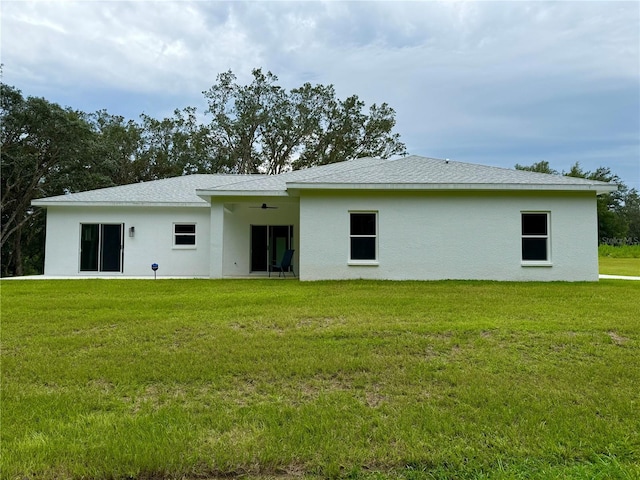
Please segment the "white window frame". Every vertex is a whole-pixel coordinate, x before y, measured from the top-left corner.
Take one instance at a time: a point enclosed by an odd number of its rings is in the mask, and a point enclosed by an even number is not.
[[[520,242],[521,246],[520,250],[521,262],[522,266],[552,266],[551,253],[551,211],[520,211],[520,229],[521,237]],[[525,238],[540,239],[544,239],[546,244],[546,259],[542,260],[528,260],[523,258],[524,254],[522,247],[522,243]],[[542,215],[546,215],[546,234],[524,234],[522,231],[523,228],[524,216],[528,214]]]
[[[379,212],[371,210],[349,210],[349,217],[348,227],[349,231],[349,248],[348,265],[361,266],[375,266],[379,265],[379,247],[378,243],[379,229]],[[375,216],[375,234],[371,235],[370,234],[364,235],[355,235],[351,233],[351,219],[353,214],[370,214]],[[353,238],[375,238],[375,257],[372,259],[353,259],[351,247]]]
[[[173,249],[197,249],[197,222],[174,222],[172,226],[172,243]],[[179,236],[184,237],[194,237],[193,244],[181,244],[177,243],[177,239]],[[193,226],[194,232],[192,233],[176,232],[176,226]]]

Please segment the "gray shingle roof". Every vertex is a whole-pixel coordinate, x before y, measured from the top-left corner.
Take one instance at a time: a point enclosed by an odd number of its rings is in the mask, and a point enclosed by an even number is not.
[[[277,175],[272,175],[256,176],[248,180],[246,179],[241,180],[234,184],[217,185],[207,189],[202,189],[200,193],[203,194],[225,192],[265,192],[286,191],[287,183],[293,182],[310,181],[320,176],[327,175],[349,175],[349,172],[365,168],[373,168],[388,162],[388,160],[377,158],[366,157],[352,160],[287,172]]]
[[[213,185],[221,185],[238,182],[240,178],[248,179],[253,176],[245,175],[194,174],[190,175],[133,184],[111,187],[39,199],[32,202],[34,206],[95,204],[110,205],[129,205],[133,204],[148,205],[205,206],[209,206],[207,202],[196,194],[197,189],[209,187]]]
[[[416,156],[410,156],[395,159],[363,158],[274,175],[192,175],[58,196],[32,201],[35,206],[66,205],[147,205],[207,206],[206,196],[233,195],[286,195],[296,189],[429,189],[540,190],[580,190],[602,192],[613,191],[618,188],[613,184],[559,175],[553,175]]]
[[[554,175],[416,156],[409,156],[395,159],[364,158],[301,170],[278,175],[245,180],[235,184],[228,184],[200,190],[200,195],[277,194],[286,194],[287,190],[302,189],[418,189],[430,190],[434,189],[533,190],[591,190],[600,193],[617,189],[615,185],[596,181],[558,175]]]
[[[617,187],[607,183],[560,175],[554,175],[460,162],[416,156],[408,156],[372,166],[346,171],[336,171],[289,183],[289,187],[306,188],[316,188],[320,185],[327,187],[357,185],[361,188],[367,185],[374,187],[384,185],[398,189],[401,185],[428,188],[438,187],[451,189],[458,188],[466,188],[471,189],[481,187],[488,189],[498,189],[506,187],[528,189],[534,188],[563,190],[588,189],[596,190],[600,188],[606,190]]]

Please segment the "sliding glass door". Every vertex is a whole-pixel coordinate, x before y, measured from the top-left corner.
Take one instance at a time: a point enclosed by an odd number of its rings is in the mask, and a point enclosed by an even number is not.
[[[123,238],[124,224],[81,224],[80,261],[80,271],[118,272],[122,272],[122,263],[124,236]]]
[[[251,272],[267,272],[269,265],[273,265],[279,262],[282,258],[286,250],[293,248],[293,225],[251,225],[251,243],[250,266]]]

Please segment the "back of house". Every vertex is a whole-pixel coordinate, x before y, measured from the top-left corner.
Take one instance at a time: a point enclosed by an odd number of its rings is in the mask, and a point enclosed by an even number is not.
[[[152,264],[158,265],[157,276],[222,278],[266,276],[288,250],[295,251],[291,269],[302,280],[347,279],[435,280],[444,279],[477,279],[531,281],[594,281],[598,279],[596,195],[617,190],[616,184],[415,156],[392,159],[364,158],[274,175],[193,175],[34,200],[32,205],[47,208],[45,275],[97,277],[153,277]]]

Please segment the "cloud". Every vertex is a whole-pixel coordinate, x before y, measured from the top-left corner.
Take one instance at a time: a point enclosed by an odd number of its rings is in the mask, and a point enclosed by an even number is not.
[[[340,97],[356,94],[368,104],[386,102],[396,109],[397,129],[412,152],[429,155],[445,155],[467,161],[484,161],[489,158],[504,166],[546,159],[558,170],[569,167],[553,163],[584,159],[592,170],[614,158],[625,172],[627,182],[640,187],[640,92],[640,4],[633,2],[214,2],[195,1],[133,2],[18,2],[2,1],[2,43],[5,81],[33,94],[89,111],[101,108],[133,116],[143,111],[158,116],[170,114],[173,108],[193,105],[203,109],[205,102],[201,92],[213,84],[217,74],[232,69],[242,83],[249,81],[252,68],[259,67],[274,72],[286,88],[294,88],[305,82],[334,84]]]

